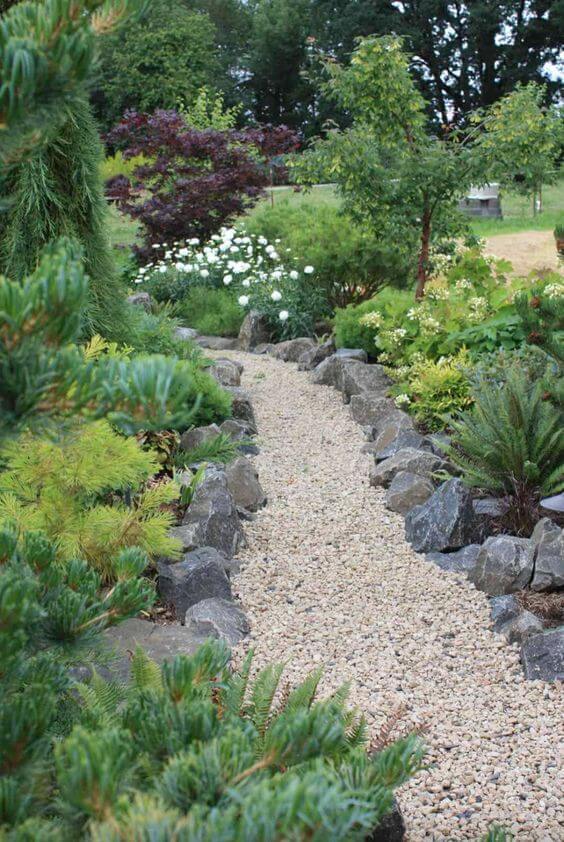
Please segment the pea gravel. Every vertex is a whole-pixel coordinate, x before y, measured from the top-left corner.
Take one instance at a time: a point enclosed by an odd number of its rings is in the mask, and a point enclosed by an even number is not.
[[[288,661],[287,677],[296,682],[318,664],[325,666],[322,694],[350,681],[352,702],[364,711],[374,734],[392,711],[405,707],[404,729],[426,726],[427,768],[398,792],[409,841],[475,839],[497,822],[521,840],[560,842],[564,839],[564,737],[562,686],[524,680],[517,650],[491,631],[488,599],[459,574],[445,573],[413,551],[404,539],[403,518],[385,510],[383,492],[368,487],[368,458],[359,452],[364,438],[335,390],[313,384],[295,366],[252,354],[220,352],[245,363],[242,385],[250,391],[258,420],[260,452],[255,461],[269,504],[246,528],[248,547],[241,553],[242,569],[233,586],[251,622],[252,632],[235,654],[236,660],[253,647],[258,667],[273,660]]]

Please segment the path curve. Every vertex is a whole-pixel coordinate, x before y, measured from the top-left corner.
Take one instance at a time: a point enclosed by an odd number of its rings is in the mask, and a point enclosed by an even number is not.
[[[241,555],[242,571],[232,583],[252,623],[252,632],[235,657],[254,647],[258,667],[272,660],[289,661],[288,677],[296,680],[320,663],[326,670],[321,692],[327,692],[347,681],[352,681],[351,700],[365,712],[374,730],[397,705],[406,705],[408,724],[428,723],[429,768],[400,791],[399,798],[406,820],[409,841],[476,839],[494,822],[502,823],[524,842],[561,842],[564,838],[564,820],[562,767],[564,723],[561,686],[525,681],[516,649],[489,631],[488,599],[459,574],[446,573],[413,552],[404,539],[403,518],[385,510],[383,493],[368,486],[368,457],[361,455],[362,434],[334,389],[313,385],[297,367],[268,357],[221,352],[245,363],[242,385],[250,391],[258,420],[260,452],[255,461],[270,503],[246,528],[248,547]]]

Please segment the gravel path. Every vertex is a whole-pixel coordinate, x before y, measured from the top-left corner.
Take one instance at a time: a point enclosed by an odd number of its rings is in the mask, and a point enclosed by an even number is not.
[[[351,700],[365,711],[374,731],[398,705],[405,705],[407,726],[427,724],[428,768],[398,794],[411,841],[475,839],[496,821],[515,833],[518,840],[564,841],[564,783],[562,772],[564,722],[561,686],[524,681],[517,650],[489,631],[488,600],[460,575],[445,573],[413,552],[403,538],[403,518],[385,510],[382,492],[368,487],[368,458],[359,453],[364,437],[333,389],[310,384],[306,374],[271,358],[224,352],[246,364],[242,385],[251,391],[258,421],[261,451],[255,462],[270,503],[246,529],[249,546],[242,556],[242,571],[233,584],[252,622],[252,632],[241,650],[254,647],[259,665],[274,660],[289,661],[288,676],[297,679],[319,663],[327,668],[322,692],[351,681]]]

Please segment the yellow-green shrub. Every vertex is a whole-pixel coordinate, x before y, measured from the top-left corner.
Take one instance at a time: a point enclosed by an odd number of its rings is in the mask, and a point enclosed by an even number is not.
[[[160,468],[155,454],[142,450],[136,439],[119,437],[105,420],[80,425],[57,441],[26,435],[4,446],[2,454],[7,470],[0,475],[0,525],[12,523],[21,530],[41,530],[56,544],[58,557],[62,563],[81,556],[101,572],[109,582],[114,578],[112,564],[119,550],[129,546],[140,546],[149,556],[178,554],[178,543],[167,535],[174,518],[165,507],[178,497],[178,486],[170,481],[147,483]]]

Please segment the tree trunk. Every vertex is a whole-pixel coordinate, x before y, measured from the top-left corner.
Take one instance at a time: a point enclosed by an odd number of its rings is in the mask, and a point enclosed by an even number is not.
[[[428,272],[429,255],[431,228],[431,213],[427,206],[423,212],[421,234],[421,243],[418,261],[417,278],[417,284],[415,294],[416,300],[421,300],[424,295]]]

